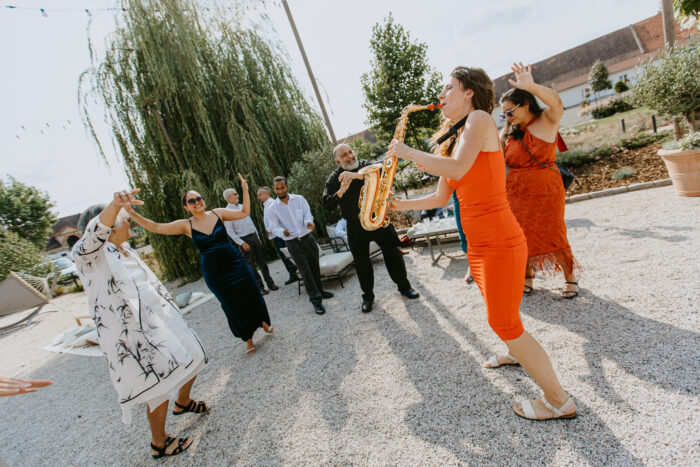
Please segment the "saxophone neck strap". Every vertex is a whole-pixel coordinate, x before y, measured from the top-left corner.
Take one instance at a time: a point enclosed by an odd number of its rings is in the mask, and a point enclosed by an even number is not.
[[[452,127],[448,129],[446,133],[439,138],[436,142],[439,146],[446,141],[451,137],[456,134],[458,130],[462,128],[465,124],[469,114],[467,115],[452,126]]]

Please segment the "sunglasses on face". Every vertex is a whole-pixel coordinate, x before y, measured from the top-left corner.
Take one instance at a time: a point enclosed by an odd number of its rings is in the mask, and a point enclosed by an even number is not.
[[[197,203],[198,202],[202,201],[204,199],[200,196],[193,198],[187,200],[187,203],[191,205],[193,205]]]
[[[515,109],[521,105],[519,104],[509,110],[504,112],[505,113],[500,114],[500,118],[502,119],[511,118],[513,117]]]

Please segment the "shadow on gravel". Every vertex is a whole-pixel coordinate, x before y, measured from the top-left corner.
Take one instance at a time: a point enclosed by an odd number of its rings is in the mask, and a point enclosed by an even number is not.
[[[566,219],[566,225],[567,229],[583,229],[590,230],[594,227],[598,227],[605,230],[611,230],[616,231],[622,235],[633,238],[645,238],[670,242],[682,242],[690,240],[687,236],[679,235],[667,235],[663,233],[655,232],[655,230],[665,230],[675,232],[686,232],[693,231],[695,228],[688,226],[651,226],[645,229],[636,229],[622,228],[611,225],[599,226],[589,219],[585,218]]]
[[[422,303],[412,306],[411,316],[423,331],[417,336],[407,333],[400,324],[390,319],[383,320],[379,327],[395,355],[403,362],[413,385],[421,396],[421,402],[408,407],[405,419],[406,424],[418,438],[447,450],[461,462],[477,465],[542,465],[557,463],[557,457],[564,445],[568,445],[583,459],[594,459],[605,464],[642,464],[619,441],[616,436],[594,412],[577,400],[579,416],[576,420],[540,422],[524,420],[512,413],[513,396],[496,387],[486,375],[490,370],[496,379],[502,378],[517,390],[517,398],[533,398],[532,383],[528,375],[520,368],[505,367],[497,370],[483,369],[482,364],[464,351],[457,339],[465,341],[475,351],[487,356],[495,350],[483,341],[468,325],[469,320],[486,320],[485,310],[450,310],[425,288],[421,287]],[[474,314],[465,319],[460,313]],[[445,362],[460,362],[451,367]],[[455,330],[460,337],[453,337]]]
[[[622,396],[617,393],[603,371],[603,358],[613,360],[621,369],[639,379],[653,384],[666,391],[698,397],[700,393],[697,378],[700,368],[697,358],[700,339],[700,334],[640,316],[616,302],[597,296],[583,287],[580,296],[563,306],[561,297],[551,291],[539,289],[523,303],[520,311],[542,321],[564,327],[585,339],[584,352],[590,371],[588,381],[601,397],[612,403],[629,407]]]

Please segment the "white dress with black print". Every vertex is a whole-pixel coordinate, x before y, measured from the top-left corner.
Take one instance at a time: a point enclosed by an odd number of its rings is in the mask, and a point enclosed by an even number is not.
[[[88,302],[98,335],[101,349],[107,360],[110,377],[117,392],[124,424],[131,421],[131,410],[136,403],[147,402],[152,410],[174,396],[179,388],[199,372],[207,360],[202,344],[184,320],[171,296],[152,271],[145,265],[136,252],[126,242],[120,246],[129,256],[123,255],[108,239],[112,231],[95,217],[88,225],[83,236],[73,247],[73,256],[88,298]]]

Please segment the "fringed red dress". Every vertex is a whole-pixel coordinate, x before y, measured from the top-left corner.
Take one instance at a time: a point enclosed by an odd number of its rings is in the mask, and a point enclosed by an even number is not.
[[[505,159],[509,170],[506,181],[507,197],[512,211],[526,236],[528,249],[528,263],[535,270],[546,272],[563,272],[570,275],[579,266],[572,254],[568,239],[564,218],[565,210],[565,192],[561,176],[555,162],[557,144],[564,144],[558,134],[555,142],[546,142],[532,135],[527,129],[534,119],[523,127],[524,133],[522,141],[532,156],[547,167],[539,164],[531,158],[519,140],[510,138],[507,142],[505,150]]]

